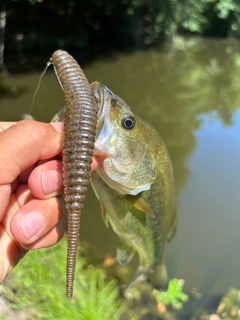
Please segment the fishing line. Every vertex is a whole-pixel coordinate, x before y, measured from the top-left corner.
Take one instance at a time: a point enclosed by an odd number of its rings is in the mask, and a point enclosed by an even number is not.
[[[37,88],[34,93],[33,96],[31,105],[27,114],[23,114],[22,117],[24,119],[32,119],[34,118],[30,115],[31,113],[35,102],[36,96],[40,88],[41,83],[42,79],[46,72],[48,68],[52,63],[51,61],[48,61],[45,68],[44,69],[44,70],[41,75],[38,81]]]

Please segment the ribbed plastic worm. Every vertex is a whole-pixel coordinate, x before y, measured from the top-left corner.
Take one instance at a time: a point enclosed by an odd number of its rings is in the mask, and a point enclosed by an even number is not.
[[[67,211],[68,211],[68,239],[66,281],[66,294],[68,299],[72,298],[76,258],[80,226],[80,217],[86,195],[89,179],[95,139],[98,107],[89,84],[82,70],[76,61],[66,51],[58,50],[52,54],[52,62],[58,79],[63,90],[66,104],[66,110],[64,122],[63,168],[64,191]]]

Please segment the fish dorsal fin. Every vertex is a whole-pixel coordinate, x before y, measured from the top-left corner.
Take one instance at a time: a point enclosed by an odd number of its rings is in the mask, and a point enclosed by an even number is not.
[[[174,236],[175,236],[177,228],[177,216],[176,211],[173,219],[169,230],[167,236],[167,240],[168,242],[171,241]]]
[[[132,204],[134,207],[143,212],[152,217],[155,217],[155,215],[151,207],[147,201],[142,195],[143,194],[139,194],[135,196],[129,195],[125,195],[124,198],[128,199]]]
[[[105,206],[102,200],[101,202],[101,199],[98,199],[100,204],[101,212],[103,219],[104,222],[107,228],[108,228],[108,220],[109,222],[108,218],[107,211]]]

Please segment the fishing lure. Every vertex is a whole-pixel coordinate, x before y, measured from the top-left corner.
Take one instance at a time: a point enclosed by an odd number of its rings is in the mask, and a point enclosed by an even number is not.
[[[75,268],[79,234],[80,230],[80,220],[81,212],[83,208],[90,176],[90,172],[96,133],[98,106],[93,96],[91,88],[82,70],[76,61],[66,51],[58,50],[52,54],[52,63],[54,67],[56,75],[64,93],[66,108],[64,119],[64,129],[63,160],[63,178],[66,206],[68,213],[68,244],[67,255],[66,284],[66,294],[68,299],[71,299],[73,292],[73,288]]]

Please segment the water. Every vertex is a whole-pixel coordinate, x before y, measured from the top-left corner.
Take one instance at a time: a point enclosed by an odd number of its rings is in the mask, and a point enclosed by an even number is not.
[[[240,288],[239,272],[240,268],[239,241],[240,215],[240,89],[240,43],[232,40],[223,41],[208,39],[176,39],[175,44],[149,51],[114,55],[97,61],[83,68],[90,82],[97,80],[102,82],[127,102],[135,112],[155,127],[166,143],[174,166],[178,204],[179,225],[176,237],[166,248],[166,261],[170,276],[186,279],[185,292],[190,293],[193,286],[204,295],[202,299],[189,304],[189,308],[208,307],[212,306],[231,285]],[[106,228],[101,218],[99,206],[92,192],[89,193],[82,217],[81,239],[91,242],[90,249],[96,262],[101,263],[106,256],[110,255],[114,256],[118,240],[111,230]],[[27,113],[40,73],[33,73],[24,75],[11,75],[11,80],[20,91],[18,98],[0,97],[1,120],[19,120],[21,113]],[[50,69],[43,79],[41,87],[36,99],[32,115],[40,121],[49,121],[64,103],[62,93],[53,73]]]

